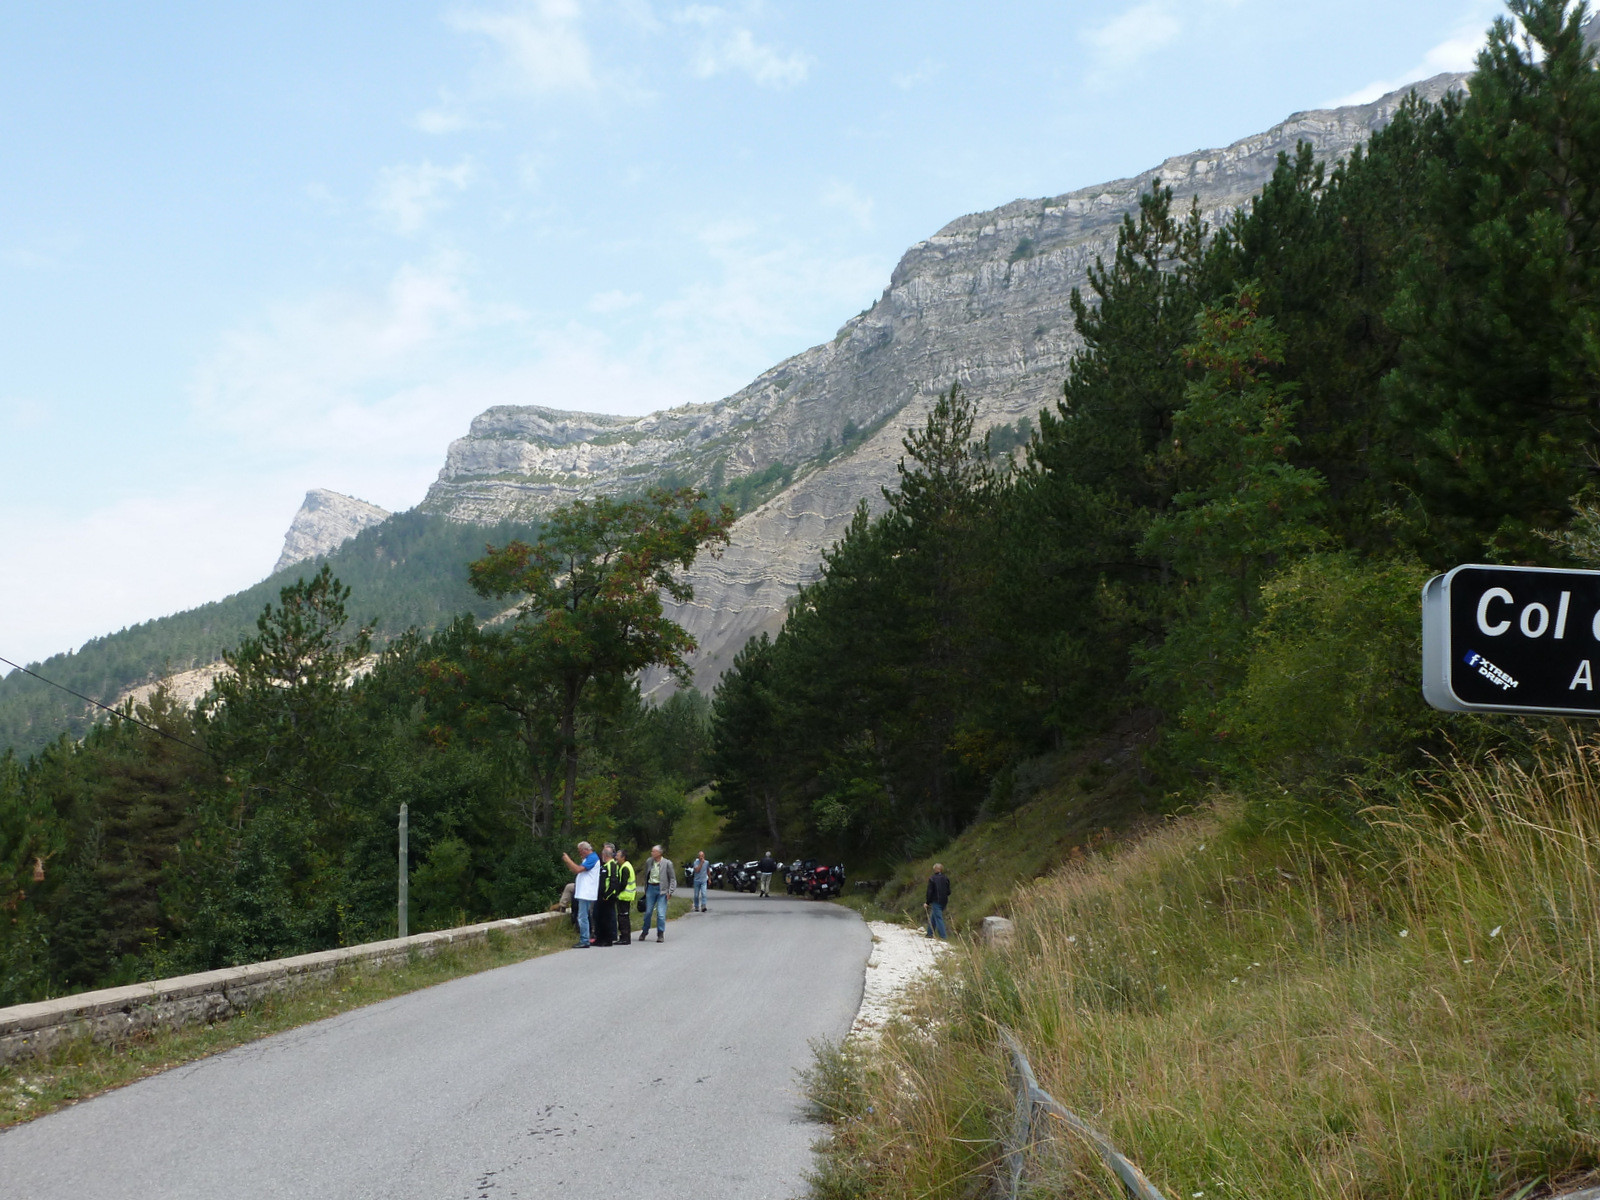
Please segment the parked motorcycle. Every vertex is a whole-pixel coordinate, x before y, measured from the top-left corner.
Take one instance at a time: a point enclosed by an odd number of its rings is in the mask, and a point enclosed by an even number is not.
[[[806,859],[794,861],[784,875],[786,891],[788,895],[802,895],[806,894],[809,875],[817,867],[817,859]]]
[[[725,862],[719,861],[711,864],[708,871],[708,888],[723,889],[727,886],[728,866]]]
[[[806,882],[806,893],[809,898],[827,899],[842,894],[845,876],[844,867],[840,864],[831,866],[817,866],[811,872]]]
[[[730,876],[730,886],[732,890],[753,893],[757,891],[759,886],[758,869],[759,864],[757,860],[751,860],[736,866]]]

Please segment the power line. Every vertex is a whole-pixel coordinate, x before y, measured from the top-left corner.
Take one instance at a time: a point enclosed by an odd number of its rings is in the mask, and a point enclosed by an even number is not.
[[[52,687],[56,688],[109,713],[118,719],[127,721],[211,757],[211,752],[203,747],[143,721],[135,717],[78,692],[8,659],[0,655],[0,662],[5,664]]]

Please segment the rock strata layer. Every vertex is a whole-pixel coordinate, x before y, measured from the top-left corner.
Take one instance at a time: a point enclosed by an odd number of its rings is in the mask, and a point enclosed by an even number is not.
[[[295,564],[327,555],[361,531],[382,522],[391,515],[387,510],[358,499],[326,489],[312,489],[306,495],[303,503],[288,529],[280,557],[273,569],[275,573]]]
[[[957,383],[978,402],[982,428],[1033,416],[1056,398],[1078,341],[1068,300],[1096,260],[1113,256],[1118,225],[1158,180],[1172,188],[1182,209],[1194,199],[1213,228],[1250,200],[1271,176],[1279,156],[1306,140],[1324,161],[1339,161],[1391,119],[1409,90],[1431,100],[1464,83],[1464,75],[1442,75],[1365,105],[1298,113],[1267,131],[1225,147],[1171,158],[1141,175],[1049,198],[1019,201],[954,221],[905,252],[880,299],[844,325],[834,338],[771,368],[742,390],[717,403],[687,406],[632,419],[531,407],[496,407],[475,419],[467,436],[455,442],[423,508],[469,522],[533,516],[577,497],[636,490],[665,477],[697,483],[737,479],[779,464],[793,469],[793,483],[737,522],[727,552],[697,564],[691,576],[696,598],[673,614],[700,643],[692,664],[696,685],[709,689],[749,636],[781,627],[789,599],[817,574],[823,552],[840,536],[860,501],[880,511],[883,487],[894,485],[905,432],[923,420],[935,394]],[[667,685],[653,676],[646,690]]]

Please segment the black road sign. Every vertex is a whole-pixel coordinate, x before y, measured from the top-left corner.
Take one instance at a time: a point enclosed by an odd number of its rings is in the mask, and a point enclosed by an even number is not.
[[[1436,708],[1451,711],[1600,715],[1600,571],[1463,565],[1430,580],[1423,589],[1423,683],[1425,700]]]

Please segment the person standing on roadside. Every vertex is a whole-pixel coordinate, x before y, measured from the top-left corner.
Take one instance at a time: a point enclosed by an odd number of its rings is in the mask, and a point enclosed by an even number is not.
[[[615,849],[614,844],[606,843],[601,849],[601,868],[599,897],[594,908],[594,945],[608,947],[615,945],[617,937],[616,899],[619,891],[619,879],[614,859]]]
[[[925,909],[927,917],[926,937],[938,936],[941,940],[948,940],[944,916],[944,911],[950,895],[950,882],[944,871],[943,864],[936,863],[928,882],[925,897]]]
[[[645,942],[653,914],[657,927],[656,942],[663,942],[668,900],[676,888],[675,868],[671,860],[664,857],[663,849],[659,844],[651,848],[651,857],[644,867],[646,904],[639,942]]]
[[[636,877],[634,867],[628,862],[625,852],[618,848],[614,859],[618,873],[619,885],[615,908],[618,928],[618,944],[626,945],[631,943],[631,930],[632,908],[636,898]]]
[[[563,861],[575,876],[574,901],[577,911],[579,937],[577,948],[588,948],[590,944],[592,908],[599,895],[600,871],[601,861],[587,841],[580,841],[577,845],[581,860],[575,861],[564,852]]]
[[[693,910],[697,912],[708,911],[706,901],[709,876],[709,863],[702,849],[691,867],[691,876],[693,888]]]
[[[759,895],[766,898],[770,898],[770,886],[771,878],[778,868],[770,848],[758,862]]]

